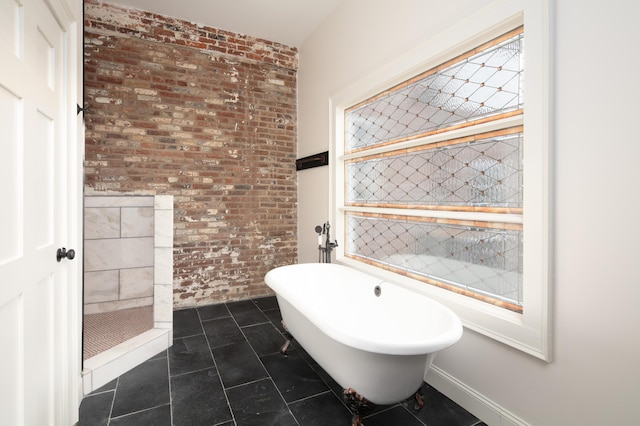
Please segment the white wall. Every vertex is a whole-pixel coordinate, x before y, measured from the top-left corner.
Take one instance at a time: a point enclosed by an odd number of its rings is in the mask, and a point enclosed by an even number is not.
[[[640,35],[634,1],[586,2],[579,0],[551,1],[554,32],[555,93],[552,107],[555,130],[552,141],[554,179],[553,219],[554,223],[553,247],[554,347],[552,363],[545,363],[466,329],[462,341],[438,355],[436,367],[531,425],[574,425],[635,424],[638,420],[637,407],[640,394],[640,228],[633,222],[640,206],[638,198],[640,139],[632,126],[639,120],[640,82],[635,64]],[[483,6],[489,0],[452,0],[448,2],[429,2],[422,0],[347,0],[300,48],[299,93],[299,158],[329,149],[329,99],[375,67],[387,62]],[[315,226],[327,220],[329,209],[329,167],[299,171],[299,261],[317,261]]]
[[[346,0],[324,24],[304,42],[300,49],[298,109],[298,158],[329,150],[329,97],[339,92],[370,72],[371,68],[382,65],[392,59],[401,51],[446,29],[447,25],[458,20],[461,14],[476,11],[490,0],[457,0],[447,5],[447,9],[434,15],[429,2],[422,0]],[[299,262],[317,262],[317,236],[314,232],[315,226],[326,222],[329,217],[329,167],[321,167],[298,172],[299,234]],[[338,235],[338,244],[342,243]]]

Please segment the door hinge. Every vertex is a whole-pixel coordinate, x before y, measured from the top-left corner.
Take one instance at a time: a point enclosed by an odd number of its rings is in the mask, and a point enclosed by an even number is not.
[[[77,115],[81,112],[90,112],[90,107],[88,103],[85,103],[84,106],[84,108],[77,104]]]

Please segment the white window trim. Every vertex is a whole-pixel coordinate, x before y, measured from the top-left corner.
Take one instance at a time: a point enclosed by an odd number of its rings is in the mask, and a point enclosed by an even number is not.
[[[466,327],[545,361],[551,361],[550,240],[551,225],[550,220],[550,160],[551,108],[550,101],[551,79],[550,64],[551,50],[549,28],[549,0],[535,1],[497,0],[438,35],[399,56],[385,67],[378,68],[343,91],[331,97],[329,104],[332,157],[330,193],[330,210],[336,238],[345,235],[344,210],[358,211],[358,208],[344,207],[344,161],[350,157],[344,155],[344,109],[359,102],[510,30],[524,24],[525,44],[525,113],[523,118],[525,131],[524,156],[524,229],[523,278],[524,312],[520,314],[465,296],[433,286],[344,257],[344,243],[336,248],[336,262],[351,266],[426,295],[448,306],[458,314]],[[462,129],[456,132],[448,132],[446,137],[451,138],[463,134],[468,129]],[[422,211],[418,214],[438,217],[438,211]],[[408,143],[418,144],[420,140]]]

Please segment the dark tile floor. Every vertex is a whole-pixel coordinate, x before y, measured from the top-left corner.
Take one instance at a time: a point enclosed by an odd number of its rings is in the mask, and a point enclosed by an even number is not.
[[[214,305],[174,312],[174,345],[84,398],[81,405],[79,426],[120,425],[152,426],[205,425],[234,426],[296,425],[307,426],[350,425],[352,416],[341,400],[341,389],[313,360],[302,348],[293,343],[286,358],[278,352],[284,341],[279,310],[275,296],[253,300]],[[390,406],[378,407],[365,414],[363,422],[366,426],[425,425],[479,426],[485,424],[425,383],[422,389],[425,405],[421,411],[414,411],[412,399]]]

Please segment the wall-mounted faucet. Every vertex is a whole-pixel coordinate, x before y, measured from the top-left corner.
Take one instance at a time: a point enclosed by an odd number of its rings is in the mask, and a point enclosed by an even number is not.
[[[337,239],[331,242],[330,231],[330,225],[328,221],[321,226],[319,225],[315,227],[315,232],[318,233],[318,248],[319,254],[318,263],[331,263],[331,253],[334,248],[338,247]],[[323,244],[323,235],[327,236]]]

